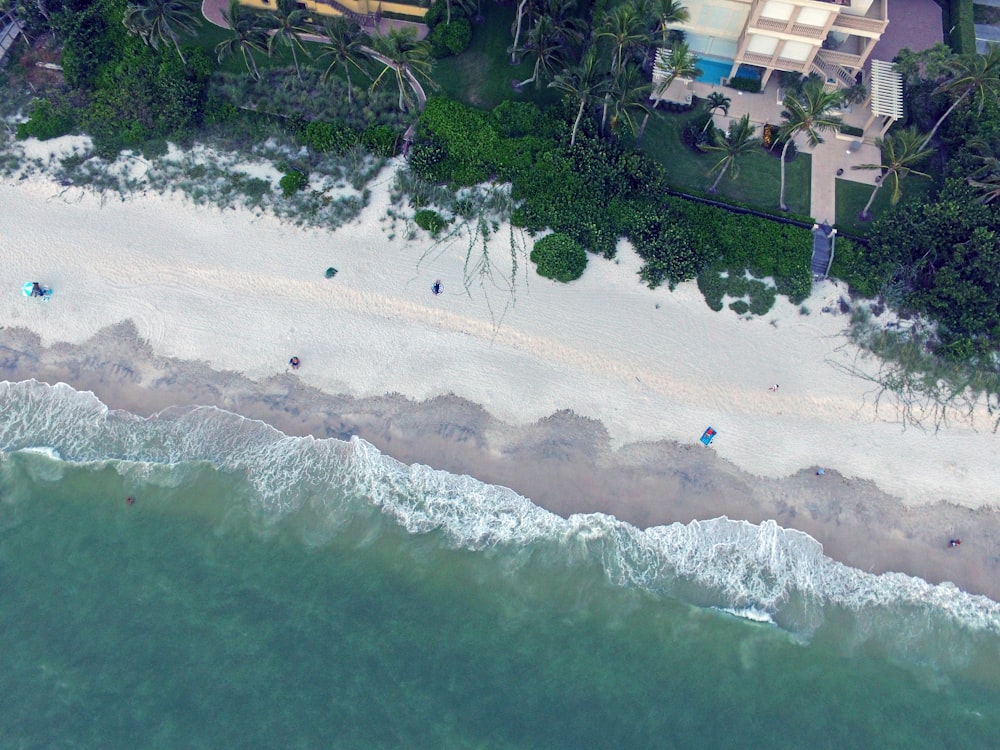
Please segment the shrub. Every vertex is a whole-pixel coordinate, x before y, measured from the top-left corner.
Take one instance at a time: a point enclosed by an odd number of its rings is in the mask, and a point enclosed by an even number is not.
[[[71,110],[56,105],[45,99],[37,99],[34,104],[29,121],[18,124],[15,135],[19,139],[34,137],[40,140],[47,140],[65,135],[73,131],[75,125]]]
[[[745,315],[750,309],[750,305],[746,301],[742,300],[736,300],[729,305],[729,308],[739,315]]]
[[[581,276],[586,267],[588,259],[585,249],[575,240],[567,235],[560,233],[553,233],[537,241],[530,255],[530,260],[536,264],[539,275],[565,283],[575,280]]]
[[[751,78],[733,77],[728,79],[727,86],[736,90],[754,93],[759,93],[761,90],[761,80],[756,78]]]
[[[279,182],[283,195],[287,198],[295,194],[296,192],[304,190],[308,184],[308,175],[298,170],[292,169],[283,175]]]
[[[681,130],[680,136],[683,143],[697,153],[703,153],[702,147],[710,143],[712,131],[715,130],[714,124],[708,125],[711,121],[711,113],[707,112],[690,120]]]
[[[342,155],[359,142],[359,134],[347,125],[315,120],[308,123],[300,132],[298,137],[301,142],[317,153],[333,152]]]
[[[451,23],[442,23],[433,28],[427,38],[431,45],[433,56],[438,59],[460,54],[466,50],[471,42],[472,34],[472,27],[470,21],[464,17],[456,18],[454,8]]]
[[[367,150],[376,156],[389,157],[395,155],[400,135],[396,129],[388,125],[373,125],[368,126],[362,134],[361,141]]]
[[[416,212],[414,216],[415,223],[420,227],[430,232],[431,234],[436,235],[448,224],[436,211],[428,209],[423,209]]]

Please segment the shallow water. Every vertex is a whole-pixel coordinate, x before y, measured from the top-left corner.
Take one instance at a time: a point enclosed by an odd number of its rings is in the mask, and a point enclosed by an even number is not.
[[[830,562],[804,533],[722,520],[640,531],[602,515],[559,518],[500,488],[419,467],[403,467],[362,442],[288,438],[261,424],[211,408],[148,421],[107,410],[87,393],[21,383],[0,393],[0,636],[0,747],[578,748],[583,747],[993,747],[1000,741],[1000,631],[995,603],[903,576],[873,576]]]

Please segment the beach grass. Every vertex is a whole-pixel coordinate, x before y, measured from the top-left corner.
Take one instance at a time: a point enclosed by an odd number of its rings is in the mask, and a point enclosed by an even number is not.
[[[697,195],[706,195],[712,180],[707,173],[718,159],[710,154],[697,154],[681,142],[680,134],[685,125],[703,113],[696,108],[683,113],[663,113],[649,120],[641,145],[642,151],[666,167],[669,183],[679,190]],[[713,198],[753,207],[765,212],[779,214],[777,206],[780,189],[780,159],[761,148],[758,152],[751,153],[740,164],[740,171],[736,180],[722,179]],[[786,167],[786,198],[791,214],[810,216],[810,190],[811,156],[800,152]]]

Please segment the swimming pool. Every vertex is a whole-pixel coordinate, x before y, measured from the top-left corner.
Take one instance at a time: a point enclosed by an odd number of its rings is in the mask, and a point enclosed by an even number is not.
[[[709,58],[701,58],[698,62],[697,67],[702,70],[702,74],[695,80],[712,84],[721,84],[721,80],[729,76],[732,65],[732,61],[721,60]]]
[[[718,85],[721,85],[722,79],[729,77],[733,61],[713,58],[705,57],[699,59],[697,67],[702,70],[702,75],[697,77],[697,81]],[[741,65],[735,77],[759,79],[759,73],[754,69],[749,69],[746,65]]]

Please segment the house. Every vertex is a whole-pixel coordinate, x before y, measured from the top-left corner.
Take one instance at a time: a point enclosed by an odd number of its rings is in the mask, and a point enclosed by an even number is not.
[[[713,71],[719,71],[712,83],[718,84],[727,78],[737,77],[743,64],[762,68],[761,85],[765,86],[774,71],[789,71],[804,74],[819,73],[830,88],[853,85],[888,24],[887,0],[685,0],[691,17],[688,22],[674,27],[684,32],[690,50],[701,59],[700,66],[711,76]]]
[[[412,4],[389,2],[380,2],[380,0],[301,0],[298,4],[301,8],[318,16],[344,15],[363,23],[379,17],[385,11],[401,16],[411,17],[415,21],[420,21],[427,12],[427,8]],[[240,0],[242,5],[261,10],[274,10],[276,4],[275,0]]]

